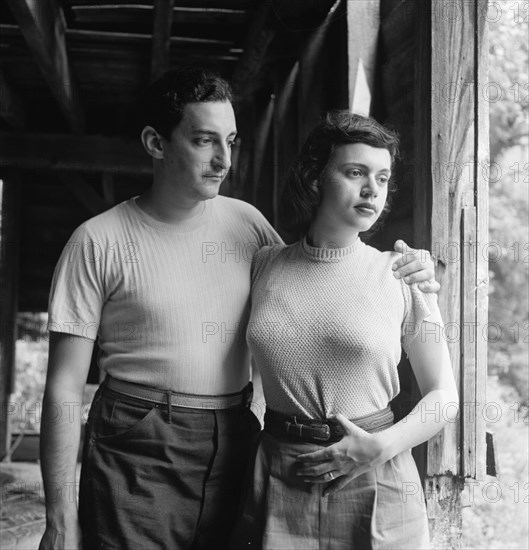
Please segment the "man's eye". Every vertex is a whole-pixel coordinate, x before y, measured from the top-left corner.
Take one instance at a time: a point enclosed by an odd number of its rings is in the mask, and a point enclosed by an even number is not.
[[[229,148],[231,148],[235,146],[236,145],[236,141],[228,141],[227,144]]]
[[[209,138],[200,138],[196,140],[196,143],[200,145],[206,145],[211,143],[211,139]]]
[[[358,177],[362,176],[362,172],[360,170],[354,169],[356,170],[351,170],[347,172],[347,176],[350,177]]]

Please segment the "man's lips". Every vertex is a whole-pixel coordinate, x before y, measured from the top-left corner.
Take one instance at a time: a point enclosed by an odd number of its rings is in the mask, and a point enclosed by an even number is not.
[[[368,203],[362,203],[357,205],[356,204],[355,209],[356,209],[363,213],[371,215],[376,213],[377,212],[377,208],[374,204]]]

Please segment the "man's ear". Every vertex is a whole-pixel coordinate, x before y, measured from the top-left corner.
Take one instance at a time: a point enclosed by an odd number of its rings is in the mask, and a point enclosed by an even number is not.
[[[142,131],[141,136],[141,140],[144,147],[148,154],[155,159],[160,160],[164,158],[163,151],[163,147],[162,140],[160,136],[155,129],[150,126],[146,126]]]

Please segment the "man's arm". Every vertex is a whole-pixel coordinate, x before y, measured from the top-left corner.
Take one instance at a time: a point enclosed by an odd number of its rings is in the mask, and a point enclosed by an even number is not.
[[[77,456],[80,442],[81,413],[83,392],[89,370],[94,341],[64,333],[50,332],[49,355],[47,377],[43,405],[40,445],[40,456],[46,503],[46,529],[38,550],[81,549],[81,538],[75,494]]]
[[[394,245],[394,250],[401,253],[402,257],[393,264],[394,276],[399,279],[402,278],[406,284],[419,283],[419,287],[423,292],[432,293],[437,293],[440,289],[440,285],[435,279],[435,267],[431,255],[428,251],[420,249],[412,249],[403,240],[397,240]]]

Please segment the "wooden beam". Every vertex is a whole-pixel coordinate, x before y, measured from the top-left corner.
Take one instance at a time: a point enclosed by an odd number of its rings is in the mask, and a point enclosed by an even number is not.
[[[165,73],[169,68],[170,46],[170,42],[173,19],[173,12],[174,0],[155,0],[154,4],[153,27],[152,52],[151,57],[151,81],[155,81]]]
[[[250,99],[250,94],[255,90],[252,85],[260,71],[264,63],[269,48],[275,34],[270,25],[270,0],[265,0],[257,5],[252,14],[247,33],[243,52],[234,70],[232,78],[232,84],[236,93],[243,99]]]
[[[93,6],[76,6],[71,9],[76,23],[121,23],[144,24],[153,17],[153,5],[118,5],[110,3]],[[179,7],[172,8],[172,17],[177,25],[205,25],[209,26],[220,25],[240,25],[244,23],[246,12],[240,9],[234,9],[199,7]]]
[[[226,9],[236,9],[247,10],[262,0],[200,0],[199,4],[201,8]],[[63,0],[63,3],[71,7],[80,6],[93,6],[97,7],[106,2],[102,0]],[[108,0],[106,3],[116,5],[126,5],[133,6],[152,4],[152,0]],[[197,4],[197,0],[178,0],[178,7],[196,8]]]
[[[358,2],[357,0],[347,0],[347,41],[348,63],[348,81],[349,111],[368,116],[371,109],[371,99],[374,93],[378,37],[380,25],[380,0],[374,0]]]
[[[23,35],[50,89],[73,132],[82,133],[84,125],[84,119],[76,82],[69,63],[64,33],[66,26],[62,8],[53,0],[7,0]]]
[[[10,443],[10,438],[8,406],[10,396],[14,390],[15,356],[16,326],[16,318],[18,307],[18,278],[20,251],[20,174],[13,170],[7,170],[2,173],[0,181],[0,328],[0,461],[8,454]]]
[[[11,127],[17,130],[23,130],[26,126],[26,110],[24,104],[11,85],[4,71],[0,67],[0,117],[4,119]]]
[[[138,139],[94,136],[77,136],[53,134],[21,134],[9,132],[0,132],[0,166],[14,166],[24,169],[49,170],[53,169],[92,172],[99,172],[152,175],[152,162]]]

